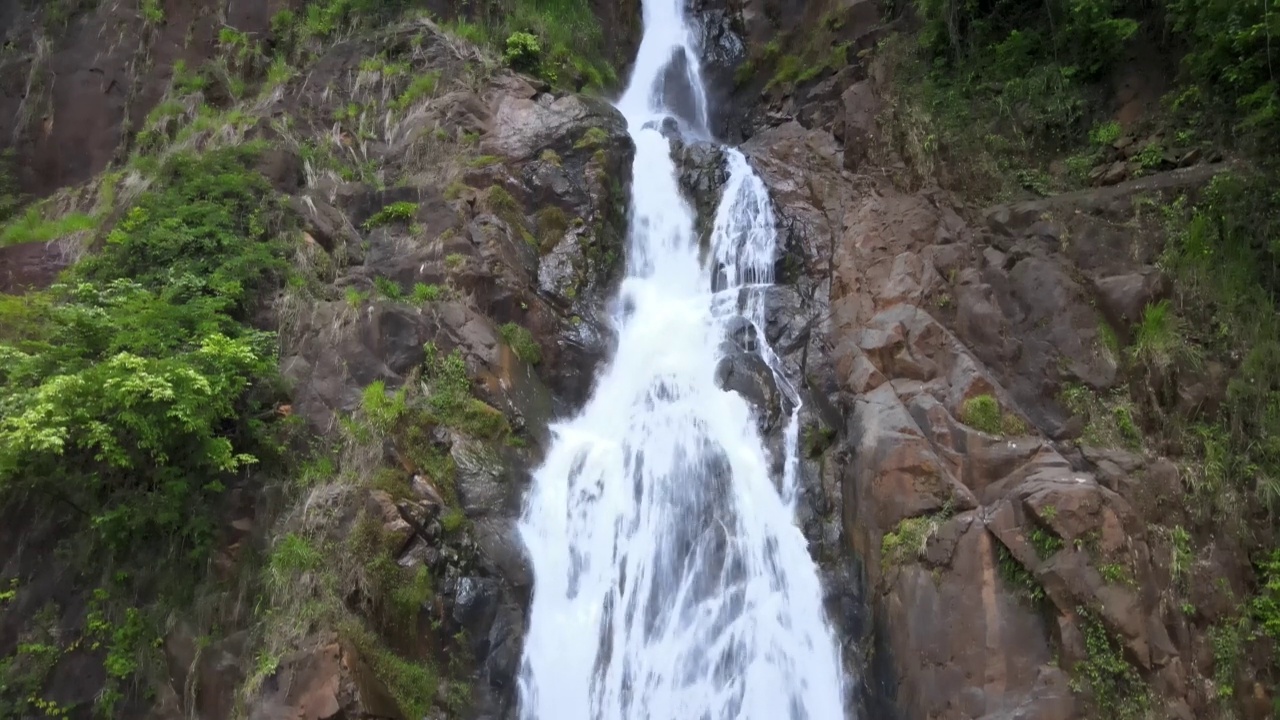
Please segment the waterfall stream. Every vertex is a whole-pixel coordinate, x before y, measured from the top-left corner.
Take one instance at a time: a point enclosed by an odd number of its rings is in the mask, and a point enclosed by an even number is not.
[[[630,84],[618,103],[635,144],[627,273],[617,298],[617,349],[578,416],[556,426],[545,463],[536,471],[520,529],[536,578],[519,684],[521,720],[837,720],[845,717],[839,652],[824,613],[817,568],[794,521],[799,399],[765,342],[762,290],[771,283],[777,243],[772,207],[765,186],[738,150],[724,148],[729,174],[714,220],[709,257],[701,258],[693,211],[680,189],[671,144],[658,127],[672,117],[686,136],[708,139],[708,110],[693,30],[681,0],[644,0],[644,33]],[[748,401],[717,386],[716,373],[731,328],[754,324],[758,351],[787,399],[782,463],[769,455]]]

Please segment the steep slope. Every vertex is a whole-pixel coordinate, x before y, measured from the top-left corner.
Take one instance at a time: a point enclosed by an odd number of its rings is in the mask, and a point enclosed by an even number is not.
[[[1139,84],[1117,59],[1115,95],[1102,83],[1026,97],[1017,81],[983,83],[1001,68],[967,65],[971,85],[921,68],[915,45],[943,26],[931,4],[749,2],[700,5],[717,41],[706,49],[707,61],[736,80],[735,108],[722,115],[722,133],[750,137],[744,148],[772,189],[791,255],[784,264],[808,291],[775,312],[782,327],[802,325],[790,354],[829,413],[836,436],[813,443],[822,467],[810,470],[810,504],[818,518],[841,520],[839,533],[817,520],[805,527],[829,566],[829,605],[844,624],[869,716],[909,718],[1270,717],[1276,664],[1269,630],[1275,534],[1266,504],[1275,467],[1250,435],[1272,427],[1245,387],[1271,393],[1266,373],[1276,315],[1265,249],[1269,207],[1253,189],[1260,168],[1205,161],[1275,136],[1256,129],[1236,146],[1157,126],[1147,110],[1160,85],[1186,94],[1188,80],[1169,71],[1178,60],[1142,37],[1134,50],[1155,78]],[[1229,324],[1240,330],[1213,338],[1178,316]],[[1091,19],[1118,33],[1159,23],[1155,20]],[[1007,9],[1006,25],[1038,12]],[[1097,117],[1093,133],[1076,130]]]
[[[581,398],[604,346],[603,301],[621,260],[626,178],[633,150],[621,118],[609,104],[512,73],[460,23],[445,28],[420,13],[363,16],[348,3],[318,3],[281,15],[276,7],[143,3],[1,9],[13,62],[27,66],[29,83],[5,105],[6,137],[16,138],[17,193],[40,196],[4,228],[4,315],[5,368],[0,649],[0,707],[6,717],[423,717],[505,713],[512,707],[529,578],[513,527],[528,469],[537,463],[550,417]],[[231,375],[204,360],[215,337],[229,337],[248,365]],[[95,382],[110,390],[128,377],[121,362],[145,376],[146,402],[126,394],[92,395]],[[534,47],[532,69],[548,75],[563,59]],[[77,329],[81,317],[99,317],[92,337]],[[66,77],[106,82],[90,94]],[[210,463],[203,448],[230,456]]]

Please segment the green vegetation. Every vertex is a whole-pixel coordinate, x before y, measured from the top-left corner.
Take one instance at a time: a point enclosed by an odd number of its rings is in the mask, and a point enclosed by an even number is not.
[[[525,72],[538,72],[542,61],[542,48],[537,37],[527,32],[516,31],[508,36],[505,43],[504,61],[513,68]]]
[[[547,206],[535,213],[535,221],[539,239],[539,248],[541,252],[550,252],[564,236],[569,227],[569,221],[563,210],[554,206]]]
[[[617,81],[616,73],[606,55],[603,32],[588,0],[482,0],[476,9],[475,22],[459,21],[453,23],[454,31],[461,37],[491,47],[500,53],[507,64],[520,71],[534,74],[555,85],[575,89],[604,89]]]
[[[1102,447],[1118,447],[1140,449],[1142,441],[1142,436],[1134,416],[1135,411],[1133,403],[1122,391],[1102,395],[1081,384],[1069,384],[1063,388],[1059,399],[1069,412],[1085,421],[1081,439],[1084,444]]]
[[[375,290],[379,296],[387,300],[394,301],[398,301],[402,299],[404,294],[400,285],[391,279],[379,276],[374,279],[374,286]]]
[[[444,288],[433,284],[416,283],[413,288],[411,295],[411,299],[417,303],[424,303],[435,302],[443,298],[445,294]]]
[[[835,429],[816,423],[809,423],[803,428],[801,436],[801,445],[806,457],[818,459],[835,441],[836,433]]]
[[[776,88],[785,90],[811,82],[828,73],[835,73],[848,66],[851,60],[848,53],[853,44],[844,33],[845,27],[844,10],[837,9],[825,16],[816,28],[811,28],[802,36],[784,33],[764,45],[735,70],[734,84],[741,87],[759,78],[768,78],[763,87],[768,91]]]
[[[0,229],[0,247],[28,242],[45,242],[58,239],[80,232],[96,229],[98,222],[94,217],[80,213],[72,213],[53,219],[47,219],[39,207],[32,207]]]
[[[6,223],[17,211],[22,203],[22,199],[16,173],[16,164],[13,150],[7,150],[0,151],[0,225]],[[0,245],[8,244],[0,239]]]
[[[405,201],[401,201],[387,205],[365,221],[363,225],[366,230],[396,223],[411,223],[418,211],[418,207],[416,203]]]
[[[1140,720],[1145,717],[1151,703],[1150,692],[1137,671],[1124,657],[1122,648],[1097,618],[1089,610],[1081,610],[1078,615],[1085,642],[1086,657],[1076,665],[1072,682],[1075,689],[1088,691],[1095,706],[1102,716],[1119,720]]]
[[[499,328],[503,340],[512,350],[518,358],[531,364],[538,364],[541,360],[541,348],[529,330],[515,323],[506,323]]]
[[[53,288],[21,297],[0,297],[0,504],[23,502],[31,513],[58,523],[69,571],[100,573],[111,580],[87,598],[82,636],[68,638],[57,626],[59,615],[38,616],[16,654],[0,660],[0,715],[61,717],[72,711],[40,696],[46,676],[61,655],[82,646],[101,651],[106,681],[95,701],[95,714],[110,718],[141,675],[157,667],[156,645],[165,609],[189,604],[208,565],[225,492],[253,473],[268,474],[281,467],[283,429],[270,422],[276,395],[275,337],[250,325],[256,309],[283,279],[287,216],[263,177],[251,169],[261,148],[252,145],[170,157],[109,231],[100,250],[69,269]],[[39,228],[30,212],[17,226]]]
[[[1006,584],[1028,600],[1034,605],[1038,605],[1046,600],[1046,596],[1043,586],[1028,569],[1017,560],[1003,543],[996,542],[998,571]]]
[[[403,567],[395,559],[404,538],[389,533],[381,517],[367,511],[366,492],[381,491],[396,499],[412,498],[407,468],[430,479],[447,503],[440,525],[451,536],[468,528],[466,515],[457,504],[454,462],[448,446],[437,439],[436,428],[448,428],[483,444],[500,442],[511,431],[503,414],[474,397],[463,357],[456,351],[445,356],[427,344],[422,367],[408,383],[392,391],[381,380],[366,386],[356,412],[341,421],[342,441],[334,456],[322,463],[317,473],[327,484],[323,493],[335,493],[355,517],[346,531],[336,535],[330,519],[305,522],[278,536],[263,568],[263,582],[270,600],[257,628],[258,662],[244,695],[276,671],[278,659],[319,628],[333,628],[367,661],[406,717],[422,717],[442,701],[453,716],[464,712],[470,698],[450,685],[440,693],[441,683],[464,672],[468,652],[459,638],[438,638],[440,649],[424,652],[404,640],[437,632],[425,611],[435,596],[432,578],[425,566]],[[384,451],[390,446],[402,464],[386,466]]]
[[[440,71],[430,71],[415,76],[404,91],[398,96],[392,104],[393,109],[403,111],[408,109],[422,100],[433,96],[438,86],[441,75]]]
[[[602,128],[596,127],[591,127],[586,130],[581,138],[574,145],[575,149],[588,149],[601,146],[608,140],[607,133]]]
[[[950,512],[945,510],[934,514],[906,518],[899,522],[895,529],[882,537],[881,561],[885,568],[900,566],[923,557],[930,537],[934,535]]]
[[[1063,540],[1051,531],[1042,527],[1035,527],[1028,535],[1028,539],[1040,559],[1044,560],[1050,558],[1064,547]]]
[[[988,394],[981,394],[968,399],[962,405],[959,419],[964,423],[984,433],[1001,436],[1013,436],[1025,434],[1027,429],[1024,423],[1013,414],[1003,412],[996,397]]]
[[[252,150],[232,150],[172,158],[154,188],[143,196],[109,234],[102,252],[78,264],[67,281],[36,297],[0,299],[0,316],[5,317],[0,376],[0,499],[24,492],[75,512],[117,558],[136,557],[148,546],[174,548],[198,562],[208,550],[211,530],[208,511],[233,477],[273,452],[271,441],[258,417],[265,401],[263,383],[274,375],[273,337],[246,326],[251,307],[281,268],[282,245],[272,240],[283,222],[264,178],[245,169]]]

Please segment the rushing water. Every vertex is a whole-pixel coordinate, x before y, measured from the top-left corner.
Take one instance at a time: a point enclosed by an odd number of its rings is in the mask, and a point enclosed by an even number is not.
[[[707,137],[707,106],[694,39],[681,0],[644,0],[645,31],[630,86],[618,103],[635,144],[628,271],[620,289],[617,350],[579,416],[555,427],[552,448],[535,478],[520,530],[533,564],[535,586],[520,682],[521,720],[838,720],[844,718],[839,653],[823,612],[818,575],[793,514],[799,401],[768,346],[758,348],[789,401],[782,463],[774,463],[762,441],[750,406],[740,395],[719,389],[715,380],[726,336],[735,323],[752,322],[763,339],[764,310],[760,290],[771,282],[776,249],[775,226],[767,190],[740,153],[726,147],[729,176],[714,221],[710,258],[700,258],[693,211],[681,193],[669,142],[655,127],[674,115],[687,135]]]

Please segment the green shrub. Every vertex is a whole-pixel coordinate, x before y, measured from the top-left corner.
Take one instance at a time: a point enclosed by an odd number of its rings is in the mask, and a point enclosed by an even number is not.
[[[251,151],[237,149],[174,157],[111,233],[101,252],[72,269],[68,281],[26,301],[31,307],[0,343],[0,501],[20,493],[46,499],[52,507],[75,508],[101,542],[108,560],[147,550],[198,562],[208,551],[214,528],[211,513],[228,481],[276,451],[262,419],[275,369],[275,338],[242,324],[280,266],[282,250],[271,229],[280,223],[266,180],[246,167]]]
[[[507,37],[503,57],[504,61],[514,69],[526,72],[536,73],[541,65],[542,57],[542,47],[537,37],[527,32],[514,32]]]
[[[940,525],[939,519],[932,516],[919,516],[904,519],[890,532],[885,534],[882,539],[881,554],[882,564],[887,567],[902,565],[923,556],[929,539],[936,533]]]
[[[412,299],[418,303],[425,303],[438,301],[444,297],[444,289],[437,285],[431,284],[415,283],[412,293]]]
[[[1180,103],[1193,105],[1193,110],[1222,118],[1229,127],[1242,131],[1264,147],[1275,147],[1280,121],[1280,87],[1275,78],[1273,36],[1280,23],[1280,9],[1267,0],[1166,0],[1166,14],[1176,38],[1185,43],[1188,49],[1183,59],[1183,67],[1193,84],[1180,98]]]
[[[366,220],[363,226],[367,230],[395,223],[410,223],[415,217],[419,208],[416,203],[405,201],[400,201],[385,206],[372,216]]]
[[[1090,611],[1082,610],[1079,614],[1081,628],[1085,641],[1086,657],[1074,667],[1075,682],[1082,683],[1089,690],[1096,708],[1103,716],[1120,720],[1139,720],[1144,717],[1150,705],[1150,692],[1135,667],[1127,661],[1117,640],[1113,638],[1102,623]]]
[[[375,289],[380,296],[388,300],[397,301],[403,298],[403,291],[399,284],[392,280],[384,277],[379,276],[374,279],[374,283]]]
[[[991,395],[986,394],[976,396],[965,401],[961,409],[960,420],[971,427],[989,434],[1000,434],[1002,425],[1001,421],[1002,415],[998,401]]]
[[[500,326],[500,333],[504,341],[510,346],[517,357],[531,364],[538,364],[541,360],[541,349],[529,330],[515,323],[508,323]]]

